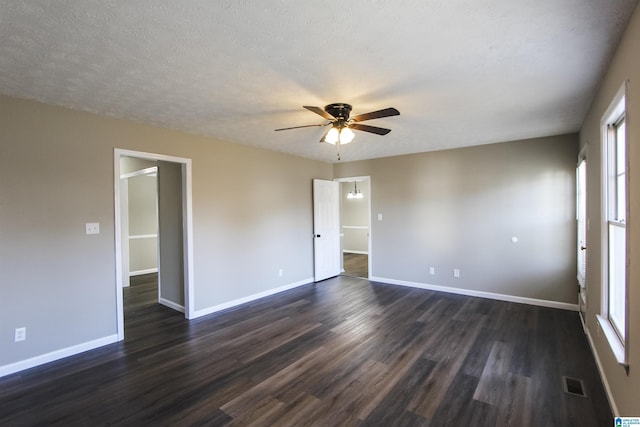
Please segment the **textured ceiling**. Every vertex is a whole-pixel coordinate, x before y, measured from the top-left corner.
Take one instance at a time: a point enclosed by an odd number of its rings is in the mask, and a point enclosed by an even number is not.
[[[356,114],[393,106],[402,114],[365,123],[394,130],[384,137],[357,131],[354,142],[342,148],[342,161],[348,161],[566,133],[577,131],[637,0],[439,0],[353,1],[147,0],[126,1],[90,0],[23,1],[3,0],[0,4],[0,93],[171,128],[330,162],[336,161],[335,147],[317,143],[325,129],[316,127],[274,133],[275,128],[326,122],[321,117],[303,109],[302,105],[323,106],[334,101],[351,103]]]

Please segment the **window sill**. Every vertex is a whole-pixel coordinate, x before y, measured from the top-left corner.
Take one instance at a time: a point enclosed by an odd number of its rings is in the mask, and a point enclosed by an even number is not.
[[[600,327],[604,334],[615,357],[619,364],[626,368],[628,367],[625,355],[625,350],[623,344],[608,319],[602,316],[596,315]]]

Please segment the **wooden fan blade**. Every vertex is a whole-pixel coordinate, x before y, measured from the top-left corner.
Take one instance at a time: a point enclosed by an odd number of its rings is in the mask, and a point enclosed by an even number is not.
[[[376,111],[362,114],[352,117],[351,120],[358,122],[369,120],[386,117],[399,115],[401,113],[397,109],[393,108],[388,108]]]
[[[350,128],[362,131],[373,133],[380,135],[385,135],[392,131],[389,129],[372,126],[365,125],[356,123],[349,125]]]
[[[313,106],[304,106],[302,107],[321,116],[328,120],[334,121],[337,119],[336,118],[319,107]]]
[[[326,126],[331,123],[327,123],[325,124],[320,124],[308,125],[298,126],[283,128],[275,129],[275,131],[279,131],[295,129],[313,127],[321,127]]]
[[[325,139],[327,135],[331,129],[328,130],[324,133],[322,137],[319,141],[319,143],[321,143],[325,142]]]

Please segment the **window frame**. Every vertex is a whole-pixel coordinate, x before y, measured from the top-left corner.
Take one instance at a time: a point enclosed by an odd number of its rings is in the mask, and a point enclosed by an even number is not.
[[[596,318],[618,362],[628,371],[628,349],[629,311],[628,286],[629,255],[628,248],[629,190],[628,129],[626,95],[628,82],[624,81],[601,119],[602,172],[601,177],[602,184],[601,195],[602,208],[601,212],[602,222],[601,230],[602,258],[602,301],[600,314]],[[610,316],[611,289],[609,285],[610,273],[610,227],[619,227],[624,229],[624,280],[622,284],[624,295],[624,323],[622,332]],[[612,216],[618,211],[618,198],[611,192],[618,189],[617,178],[617,169],[613,162],[617,162],[616,137],[616,125],[625,122],[625,132],[623,148],[625,153],[624,166],[624,190],[625,210],[623,220],[617,214],[614,220]],[[612,201],[617,205],[612,207]]]

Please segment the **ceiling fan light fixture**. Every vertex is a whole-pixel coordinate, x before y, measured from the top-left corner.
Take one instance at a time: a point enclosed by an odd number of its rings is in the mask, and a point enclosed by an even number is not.
[[[336,127],[332,127],[324,137],[324,141],[330,144],[334,145],[338,142],[340,135],[339,131]]]
[[[353,131],[347,127],[338,128],[338,127],[333,126],[325,136],[323,141],[328,143],[334,145],[339,142],[341,146],[342,145],[347,144],[353,141],[355,135]]]
[[[314,106],[302,106],[306,109],[322,117],[328,121],[323,124],[313,125],[306,125],[274,129],[280,131],[303,128],[322,126],[322,127],[331,125],[331,128],[321,137],[320,142],[325,142],[337,146],[337,155],[339,161],[340,159],[340,146],[352,142],[355,136],[353,130],[367,132],[379,135],[387,135],[392,130],[379,127],[361,124],[360,122],[370,120],[399,115],[399,111],[392,107],[350,117],[350,113],[352,109],[351,105],[343,103],[333,103],[325,106],[324,109]]]
[[[346,127],[345,127],[341,129],[340,134],[340,144],[347,144],[351,142],[354,138],[355,134],[354,133],[350,128]]]

